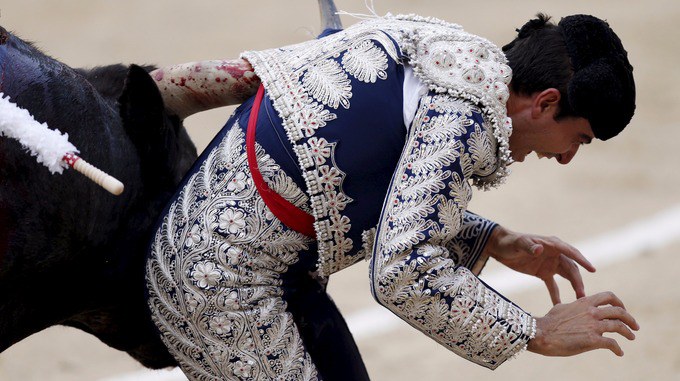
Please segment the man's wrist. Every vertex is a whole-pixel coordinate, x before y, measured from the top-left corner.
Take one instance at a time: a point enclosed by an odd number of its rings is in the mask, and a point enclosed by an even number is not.
[[[509,231],[500,225],[496,225],[491,233],[484,249],[484,254],[492,258],[496,258],[499,251],[499,244],[502,239],[509,234]]]
[[[534,353],[540,354],[544,354],[545,344],[546,346],[545,337],[545,328],[544,330],[545,317],[541,318],[534,318],[536,323],[534,334],[532,338],[528,341],[527,346],[527,350]]]

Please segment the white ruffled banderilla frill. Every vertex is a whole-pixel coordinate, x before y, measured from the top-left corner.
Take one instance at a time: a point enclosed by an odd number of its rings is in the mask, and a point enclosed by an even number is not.
[[[11,138],[19,141],[23,147],[53,174],[57,173],[61,174],[65,168],[72,167],[114,195],[120,195],[125,187],[121,182],[93,166],[77,156],[78,150],[73,144],[68,141],[68,134],[49,129],[46,123],[38,123],[28,111],[11,102],[4,94],[0,92],[0,136]]]

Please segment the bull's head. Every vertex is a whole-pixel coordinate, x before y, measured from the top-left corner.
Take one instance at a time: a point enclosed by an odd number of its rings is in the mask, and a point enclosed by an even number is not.
[[[145,252],[155,220],[196,156],[196,151],[179,119],[167,115],[157,87],[147,73],[151,68],[116,65],[89,70],[75,70],[43,54],[34,47],[0,28],[0,90],[19,106],[30,111],[37,120],[68,134],[70,141],[80,149],[82,157],[118,178],[127,186],[120,197],[112,196],[72,171],[55,176],[24,152],[16,141],[0,137],[0,351],[35,332],[56,324],[71,325],[92,333],[111,346],[126,351],[148,367],[161,367],[175,364],[156,336],[145,308],[143,277]]]
[[[196,158],[196,151],[181,123],[181,118],[205,109],[241,102],[255,92],[260,82],[245,61],[209,61],[197,64],[208,67],[197,76],[196,63],[154,72],[155,83],[147,73],[151,67],[113,65],[89,70],[73,69],[49,57],[0,27],[0,90],[19,106],[27,110],[40,122],[66,133],[85,159],[119,179],[125,184],[125,192],[117,198],[70,170],[61,175],[52,175],[23,151],[18,142],[0,137],[0,352],[31,334],[56,324],[70,325],[91,333],[110,346],[125,351],[147,367],[158,368],[176,364],[156,335],[146,309],[143,274],[146,249],[156,220],[185,173]],[[319,0],[323,28],[340,29],[341,25],[332,0]],[[231,81],[212,87],[190,88],[181,80],[190,76],[197,81],[214,73]],[[165,99],[176,101],[169,112],[159,93],[159,86]]]

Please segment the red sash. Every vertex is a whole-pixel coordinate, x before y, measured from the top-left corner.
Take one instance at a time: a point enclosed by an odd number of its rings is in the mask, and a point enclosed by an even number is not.
[[[285,225],[289,228],[314,239],[316,235],[313,225],[315,221],[313,216],[300,209],[282,197],[268,186],[260,173],[255,152],[255,137],[257,118],[264,94],[264,87],[261,85],[258,90],[251,111],[247,127],[246,142],[246,149],[249,168],[256,188],[261,197],[267,206],[276,217]]]

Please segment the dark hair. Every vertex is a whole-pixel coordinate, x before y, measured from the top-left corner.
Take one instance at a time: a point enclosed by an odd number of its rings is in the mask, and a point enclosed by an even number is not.
[[[572,116],[585,117],[589,122],[597,139],[606,140],[620,133],[629,123],[634,114],[636,93],[633,75],[633,68],[628,60],[627,53],[618,37],[605,21],[589,15],[573,15],[565,17],[556,25],[550,22],[550,17],[539,13],[536,19],[531,20],[518,30],[518,37],[502,48],[514,73],[510,86],[511,90],[519,94],[528,95],[550,88],[559,89],[561,96],[556,119]]]
[[[556,25],[550,22],[551,17],[540,12],[535,19],[528,21],[522,28],[517,29],[518,35],[514,40],[502,48],[509,62],[513,75],[510,85],[511,90],[518,94],[529,95],[550,88],[555,88],[559,90],[562,96],[560,100],[558,118],[570,116],[575,116],[569,105],[567,94],[569,83],[574,73],[563,36]]]

